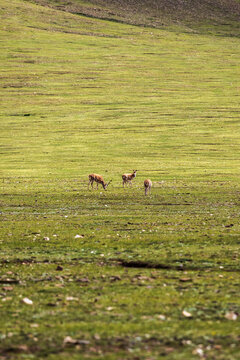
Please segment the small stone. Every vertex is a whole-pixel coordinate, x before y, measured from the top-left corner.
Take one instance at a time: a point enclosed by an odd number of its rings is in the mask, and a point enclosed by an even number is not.
[[[236,313],[232,312],[228,312],[225,314],[225,318],[229,320],[237,320],[238,316]]]
[[[157,318],[160,320],[166,320],[166,316],[161,314],[156,316],[158,317]]]
[[[67,296],[66,299],[67,301],[71,301],[78,300],[78,298],[70,296]]]
[[[189,312],[185,310],[183,310],[182,313],[182,315],[189,318],[192,317],[192,314]]]
[[[76,236],[75,234],[75,239],[80,238],[84,238],[84,235],[81,235],[77,234]]]
[[[197,348],[193,351],[193,354],[198,355],[200,356],[198,357],[203,357],[204,355],[203,349],[199,347]]]
[[[4,286],[2,289],[5,291],[12,291],[13,289],[13,287],[11,286]]]
[[[26,297],[22,299],[23,302],[28,305],[32,305],[33,303],[33,301]]]

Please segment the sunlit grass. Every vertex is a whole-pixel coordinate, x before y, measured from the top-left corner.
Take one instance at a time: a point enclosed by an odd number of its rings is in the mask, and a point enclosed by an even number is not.
[[[238,283],[239,273],[239,73],[240,51],[239,40],[136,27],[77,16],[16,0],[7,3],[0,1],[2,19],[0,23],[1,51],[0,119],[1,123],[1,276],[1,357],[64,359],[70,358],[139,359],[159,359],[161,355],[169,359],[190,359],[198,357],[201,349],[206,358],[237,359],[239,321],[225,319],[228,312],[239,314]],[[106,181],[113,180],[107,191],[86,189],[90,172],[101,173]],[[121,173],[139,169],[132,188],[122,188]],[[152,195],[144,197],[143,182],[146,177],[153,181]],[[66,335],[77,341],[70,344],[63,343]],[[25,296],[33,301],[32,307],[22,302]],[[187,319],[181,312],[185,309],[193,315]]]

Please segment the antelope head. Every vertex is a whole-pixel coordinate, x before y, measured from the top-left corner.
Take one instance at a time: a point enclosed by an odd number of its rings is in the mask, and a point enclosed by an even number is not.
[[[108,186],[112,181],[111,179],[108,183],[104,184],[103,188],[104,186],[104,189],[105,191]]]

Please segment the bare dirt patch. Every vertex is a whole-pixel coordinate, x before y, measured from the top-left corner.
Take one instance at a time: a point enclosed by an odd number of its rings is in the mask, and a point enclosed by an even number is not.
[[[136,25],[155,27],[161,27],[171,24],[188,26],[192,24],[195,25],[204,22],[211,23],[213,26],[220,25],[226,28],[230,25],[232,21],[236,22],[240,22],[240,3],[235,0],[203,0],[200,2],[196,0],[189,1],[175,0],[168,1],[164,0],[159,1],[157,0],[93,0],[88,2],[88,4],[82,4],[73,0],[61,3],[57,0],[52,1],[50,5],[48,0],[34,0],[34,2],[45,6],[49,6],[64,11],[85,16]]]

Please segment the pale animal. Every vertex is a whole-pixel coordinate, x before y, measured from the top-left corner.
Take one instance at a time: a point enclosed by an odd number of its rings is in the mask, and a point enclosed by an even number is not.
[[[93,183],[96,182],[97,186],[97,190],[98,188],[98,184],[101,184],[104,190],[106,190],[106,189],[111,182],[113,180],[111,180],[107,183],[105,183],[103,177],[101,175],[93,173],[94,174],[89,174],[89,179],[88,188],[89,190],[89,185],[91,185],[93,190]]]
[[[152,181],[150,179],[146,179],[144,182],[145,194],[146,196],[149,191],[149,195],[151,193]]]
[[[123,185],[124,188],[124,185],[129,183],[130,184],[132,185],[132,178],[133,180],[136,176],[136,174],[137,170],[133,170],[133,173],[131,174],[124,174],[122,175]]]

